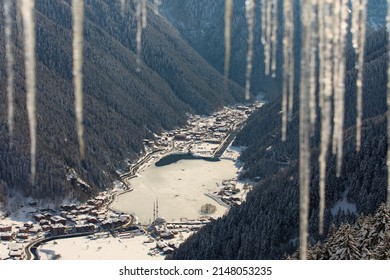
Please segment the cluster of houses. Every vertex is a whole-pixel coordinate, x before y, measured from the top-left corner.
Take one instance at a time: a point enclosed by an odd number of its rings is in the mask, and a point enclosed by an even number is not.
[[[23,244],[14,242],[10,242],[12,243],[8,243],[9,257],[12,259],[16,260],[20,260],[24,259],[25,255],[24,248]]]
[[[198,144],[207,143],[216,145],[220,144],[230,131],[234,130],[237,126],[245,121],[256,109],[260,107],[260,102],[246,106],[226,107],[222,110],[213,114],[212,116],[206,117],[201,117],[198,115],[190,116],[190,117],[186,126],[182,128],[167,132],[165,132],[160,136],[156,136],[155,140],[144,139],[144,145],[149,148],[166,148],[175,146],[177,147],[184,146],[184,142],[190,142],[194,144]]]
[[[81,205],[71,204],[64,204],[60,206],[58,210],[48,209],[37,210],[32,216],[33,221],[29,221],[22,224],[0,224],[0,240],[9,245],[9,257],[15,259],[23,258],[23,254],[19,254],[22,250],[25,243],[30,242],[40,237],[49,236],[59,236],[71,234],[90,233],[115,230],[124,226],[131,224],[132,220],[132,216],[119,213],[115,213],[109,210],[105,207],[110,200],[110,194],[107,192],[102,192],[96,197]]]
[[[214,192],[214,195],[224,203],[229,206],[236,205],[240,205],[245,198],[244,194],[251,189],[251,185],[247,183],[246,183],[242,185],[238,186],[236,180],[224,180],[218,191]]]
[[[27,222],[21,225],[0,224],[0,241],[7,243],[8,253],[8,258],[13,259],[19,260],[24,258],[24,243],[32,239],[37,238],[41,231],[40,227],[35,224],[31,222]]]
[[[156,253],[170,254],[174,252],[180,245],[184,240],[182,237],[182,232],[195,232],[197,231],[206,224],[210,222],[210,219],[194,220],[186,220],[167,223],[164,218],[158,217],[149,227],[147,230],[150,235],[156,240],[156,248],[149,254],[158,254]]]
[[[108,203],[110,198],[107,192],[105,192],[100,195],[90,200],[85,204],[80,205],[68,204],[61,205],[59,214],[53,215],[50,213],[36,213],[33,217],[39,225],[41,225],[43,230],[48,232],[52,235],[60,235],[93,232],[103,230],[113,230],[131,222],[131,218],[130,215],[125,215],[111,212],[102,206]]]
[[[0,240],[3,241],[9,241],[16,240],[20,241],[27,240],[31,238],[36,237],[42,230],[39,226],[31,222],[27,222],[22,225],[24,226],[14,225],[1,225],[0,223]]]

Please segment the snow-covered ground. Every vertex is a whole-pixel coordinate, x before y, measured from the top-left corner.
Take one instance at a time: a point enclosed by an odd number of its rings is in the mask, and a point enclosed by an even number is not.
[[[242,111],[250,108],[239,108],[227,108],[208,117],[195,117],[188,123],[193,123],[193,127],[188,126],[185,128],[165,133],[165,140],[168,144],[162,142],[157,144],[165,147],[163,152],[153,155],[137,169],[137,178],[124,178],[127,186],[131,185],[134,190],[118,196],[112,208],[119,211],[134,213],[138,216],[137,221],[143,224],[148,224],[153,217],[153,206],[158,198],[158,216],[165,217],[168,221],[184,218],[191,220],[205,215],[200,212],[202,205],[210,203],[216,206],[216,210],[211,216],[215,218],[223,215],[228,209],[204,194],[215,195],[218,190],[218,184],[225,180],[236,180],[241,166],[237,159],[244,147],[237,147],[229,146],[221,158],[221,161],[215,162],[200,160],[184,160],[162,167],[157,167],[153,164],[168,153],[181,152],[190,152],[202,156],[211,156],[220,144],[207,143],[211,140],[221,140],[225,137],[228,130],[247,118],[247,114]],[[143,243],[149,238],[145,235],[132,238],[107,237],[93,240],[86,237],[56,240],[42,245],[39,251],[43,259],[53,259],[61,255],[60,259],[161,259],[165,257],[158,253],[154,255],[152,248],[155,248],[155,243]],[[0,225],[12,225],[12,231],[15,235],[25,222],[33,221],[32,215],[41,209],[51,209],[58,210],[53,201],[34,201],[13,193],[13,199],[8,200],[6,209],[13,214],[0,213]],[[173,142],[174,135],[181,133],[189,134],[197,132],[205,138],[205,142],[199,140],[199,135],[189,137],[190,141],[179,141]],[[0,259],[9,257],[9,242],[1,242],[0,247]],[[117,180],[110,189],[111,193],[120,193],[125,189],[125,185]],[[242,191],[236,196],[244,199],[248,190],[243,191],[244,182],[238,182],[237,187]],[[66,179],[76,178],[80,183],[87,184],[71,169]],[[70,196],[64,203],[70,204],[72,203],[79,204]],[[38,237],[30,235],[26,241],[16,240],[16,242],[28,242]],[[180,239],[187,238],[192,231],[180,235]],[[176,144],[175,146],[169,145],[169,141]],[[234,116],[233,120],[228,116]],[[213,132],[208,131],[211,127]]]
[[[348,202],[347,198],[348,190],[349,189],[345,190],[340,201],[337,202],[331,210],[332,216],[336,216],[339,210],[341,210],[347,212],[349,212],[348,211],[357,215],[358,215],[355,203],[352,203]]]
[[[207,203],[213,204],[217,207],[217,211],[213,215],[217,217],[225,214],[226,208],[218,204],[210,198],[205,195],[205,193],[211,193],[217,189],[217,183],[223,180],[236,178],[236,174],[238,170],[233,161],[229,160],[222,160],[217,162],[213,162],[202,160],[181,160],[176,163],[160,167],[157,167],[152,164],[140,172],[138,177],[131,179],[130,183],[134,191],[118,196],[117,201],[111,208],[120,212],[134,213],[140,220],[141,224],[148,224],[149,220],[153,218],[153,209],[154,203],[158,198],[159,216],[165,217],[169,222],[173,219],[177,220],[181,218],[196,219],[203,214],[200,213],[201,206]]]
[[[237,147],[239,146],[232,146],[232,144],[230,144],[230,145],[226,150],[221,157],[221,159],[230,159],[236,161],[237,161],[242,151],[246,149],[247,148],[243,146]],[[235,162],[238,164],[239,164],[239,162]]]
[[[122,238],[110,236],[93,239],[91,236],[62,239],[49,242],[41,245],[37,250],[41,260],[50,260],[54,258],[62,260],[163,260],[166,256],[156,249],[156,241],[145,235],[140,235],[132,238]],[[182,242],[192,234],[192,232],[182,232],[180,235],[171,240],[164,242]]]
[[[42,245],[38,249],[38,253],[42,260],[52,259],[56,254],[59,260],[64,260],[159,260],[164,259],[165,256],[160,254],[153,255],[149,255],[150,249],[156,248],[156,243],[145,243],[149,238],[143,235],[131,238],[115,238],[113,237],[101,238],[93,240],[88,237],[80,237],[51,241]]]

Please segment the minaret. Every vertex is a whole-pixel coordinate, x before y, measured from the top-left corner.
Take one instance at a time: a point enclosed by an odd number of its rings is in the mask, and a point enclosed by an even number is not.
[[[153,223],[155,221],[156,217],[156,204],[154,200],[153,216]]]
[[[159,216],[158,209],[158,199],[157,197],[156,210],[156,218],[160,217]]]

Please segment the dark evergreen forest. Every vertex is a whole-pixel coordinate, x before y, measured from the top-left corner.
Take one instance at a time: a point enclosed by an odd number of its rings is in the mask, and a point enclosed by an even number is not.
[[[288,127],[288,137],[285,143],[281,142],[281,97],[276,97],[248,119],[246,126],[236,138],[235,145],[248,146],[241,156],[241,160],[246,163],[243,178],[251,178],[260,177],[260,181],[248,196],[246,203],[239,207],[232,208],[228,214],[202,229],[173,254],[173,259],[281,259],[296,250],[299,243],[299,208],[298,115],[297,108]],[[332,214],[331,209],[346,191],[347,202],[355,204],[357,212],[367,214],[374,213],[381,203],[385,201],[387,181],[386,160],[387,143],[386,134],[386,91],[387,43],[385,30],[373,33],[367,38],[366,57],[364,68],[364,113],[362,149],[358,154],[355,150],[355,128],[356,72],[353,61],[354,55],[351,49],[348,53],[346,87],[346,110],[343,170],[340,178],[336,177],[335,157],[329,156],[327,179],[325,226],[327,232],[332,223],[338,226],[344,222],[356,222],[357,215],[348,211],[342,211]],[[318,189],[318,170],[319,136],[317,133],[312,139],[313,156],[312,161],[313,170],[310,197],[310,240],[312,244],[325,239],[326,235],[320,236],[318,232],[318,206],[319,202]]]
[[[80,162],[75,128],[75,119],[72,77],[72,38],[71,1],[49,0],[37,0],[36,5],[37,68],[37,118],[38,126],[37,181],[33,186],[29,181],[29,135],[25,99],[22,29],[15,19],[14,24],[15,79],[16,129],[12,146],[9,139],[7,123],[5,38],[0,35],[0,122],[0,196],[11,196],[15,191],[38,198],[50,198],[60,201],[67,197],[83,199],[110,186],[117,177],[116,170],[125,170],[129,160],[134,160],[143,150],[142,138],[153,138],[153,134],[185,124],[187,113],[208,114],[225,105],[234,103],[243,99],[243,90],[236,84],[228,82],[184,41],[180,35],[166,19],[148,10],[148,26],[143,32],[141,66],[136,63],[136,26],[135,7],[133,2],[122,15],[118,1],[86,0],[85,35],[84,91],[86,158]],[[66,173],[72,167],[89,186],[74,184],[66,180]],[[0,12],[0,29],[4,31],[4,16]],[[137,72],[138,66],[142,72]]]

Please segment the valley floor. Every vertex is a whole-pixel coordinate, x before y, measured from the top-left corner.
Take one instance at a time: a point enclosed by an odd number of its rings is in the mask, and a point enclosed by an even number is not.
[[[149,225],[139,224],[138,218],[132,214],[126,214],[115,209],[118,196],[128,193],[132,195],[132,179],[138,176],[145,168],[171,153],[184,153],[190,152],[196,156],[211,157],[225,145],[224,141],[229,137],[230,133],[251,114],[257,108],[253,107],[240,106],[235,108],[227,108],[209,117],[191,116],[187,127],[158,136],[156,141],[145,141],[145,155],[136,163],[131,166],[129,172],[123,172],[121,176],[124,183],[116,183],[112,191],[103,192],[83,205],[71,204],[64,204],[58,209],[44,208],[32,201],[24,201],[25,207],[17,209],[10,217],[0,219],[0,259],[27,259],[34,258],[34,253],[41,259],[162,259],[173,251],[187,238],[205,224],[210,222],[208,215],[204,215],[200,220],[187,219],[168,222],[158,217]],[[206,193],[214,204],[219,204],[225,207],[225,211],[219,212],[218,216],[224,215],[230,204],[238,204],[245,199],[246,193],[251,189],[247,182],[239,182],[233,178],[216,184],[214,192]],[[229,148],[223,147],[221,158],[233,160],[238,165],[237,159],[242,148],[233,147],[229,144]],[[87,235],[82,237],[68,237],[79,234]],[[231,121],[233,114],[240,117]]]

